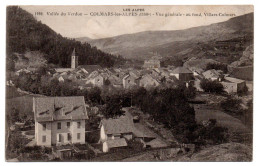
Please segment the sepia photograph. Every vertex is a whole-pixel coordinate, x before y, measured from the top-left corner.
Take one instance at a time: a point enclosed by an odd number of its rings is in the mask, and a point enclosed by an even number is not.
[[[5,106],[5,161],[10,162],[253,162],[253,94],[254,80],[253,76],[254,66],[254,5],[109,5],[105,6],[71,5],[56,6],[52,5],[8,5],[6,9],[6,37]]]

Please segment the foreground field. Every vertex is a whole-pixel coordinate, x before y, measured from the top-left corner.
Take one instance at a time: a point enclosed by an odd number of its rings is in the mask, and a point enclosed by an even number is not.
[[[215,119],[217,120],[217,124],[221,126],[226,127],[228,128],[230,132],[243,133],[249,133],[250,131],[240,120],[229,115],[216,108],[208,106],[209,105],[200,104],[202,105],[194,105],[195,113],[195,117],[197,122],[200,123],[203,121],[205,121],[211,119]]]
[[[224,143],[226,144],[222,144],[214,146],[209,147],[202,150],[196,153],[189,157],[190,156],[183,156],[179,158],[178,159],[177,161],[201,162],[208,162],[206,161],[215,162],[224,162],[222,161],[229,162],[247,162],[252,161],[252,148],[246,145],[238,143]],[[176,161],[176,159],[172,160],[170,161]]]

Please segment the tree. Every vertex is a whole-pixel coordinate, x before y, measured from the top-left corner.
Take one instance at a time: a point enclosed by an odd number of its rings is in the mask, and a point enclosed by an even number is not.
[[[107,79],[105,79],[104,84],[105,85],[107,86],[111,84],[109,80]]]
[[[221,70],[225,73],[229,72],[228,71],[227,66],[226,64],[216,63],[208,63],[206,67],[206,70],[210,70],[213,69],[217,70]]]
[[[15,108],[10,109],[10,112],[8,114],[9,122],[10,120],[11,124],[13,124],[18,121],[20,120],[19,115],[19,110]]]
[[[243,89],[241,89],[236,93],[240,96],[246,95],[248,91],[248,87],[246,86],[244,86]]]
[[[124,115],[124,111],[122,109],[122,98],[118,95],[112,95],[114,96],[110,96],[107,100],[104,108],[101,109],[102,114],[106,117],[104,118],[116,118],[121,116]]]
[[[225,111],[236,113],[242,113],[242,109],[241,104],[242,103],[241,99],[230,96],[227,99],[221,102],[221,108]]]
[[[88,101],[90,101],[92,103],[97,104],[101,104],[102,99],[101,96],[101,90],[97,87],[95,87],[91,89],[88,91],[87,97]]]
[[[206,92],[215,93],[219,93],[219,94],[223,92],[224,90],[224,88],[222,84],[217,81],[212,81],[207,79],[203,79],[200,84],[200,87]]]
[[[243,113],[244,113],[244,123],[252,129],[253,125],[253,103],[252,99],[248,101],[247,104],[247,109],[245,109]]]
[[[48,73],[48,69],[47,66],[40,66],[42,67],[38,68],[37,73],[41,76],[43,76],[47,74]]]
[[[192,85],[191,85],[187,88],[185,85],[184,90],[184,95],[187,97],[185,98],[192,99],[196,97],[196,88]]]

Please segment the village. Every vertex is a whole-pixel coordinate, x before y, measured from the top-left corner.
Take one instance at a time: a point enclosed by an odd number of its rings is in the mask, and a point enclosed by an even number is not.
[[[204,79],[213,81],[217,81],[223,85],[226,92],[230,94],[235,93],[242,91],[246,88],[246,82],[247,81],[232,77],[225,73],[221,70],[212,69],[204,71],[199,68],[189,68],[182,66],[177,67],[173,66],[161,67],[160,56],[153,56],[150,60],[145,60],[142,69],[140,70],[132,68],[103,68],[98,65],[78,65],[78,57],[76,54],[74,48],[71,58],[71,68],[54,68],[53,73],[49,73],[53,79],[56,79],[60,82],[68,81],[75,82],[78,86],[79,89],[87,89],[95,87],[101,88],[107,85],[111,87],[116,88],[130,89],[136,87],[140,87],[149,88],[156,87],[163,84],[167,86],[168,85],[177,85],[180,83],[185,84],[185,86],[193,86],[199,91],[203,91],[200,86],[200,82]],[[16,71],[16,75],[18,76],[23,73],[27,74],[32,73],[35,69],[29,69],[24,68]]]
[[[130,107],[122,107],[123,115],[110,118],[105,118],[100,110],[100,106],[87,103],[84,96],[58,96],[50,97],[41,95],[32,94],[25,92],[33,96],[29,109],[33,115],[32,123],[28,126],[23,122],[17,122],[9,128],[12,132],[22,128],[22,135],[29,139],[24,147],[28,152],[36,150],[41,151],[39,147],[45,147],[44,151],[47,155],[46,160],[60,160],[69,161],[76,158],[80,160],[99,160],[116,154],[122,153],[118,160],[130,157],[140,153],[151,153],[153,160],[157,160],[174,157],[179,154],[191,153],[195,151],[195,144],[184,144],[177,140],[170,130],[163,127],[164,125],[154,121],[149,114],[144,113],[137,107],[132,105],[132,98]],[[202,95],[197,95],[191,104],[197,112],[202,111],[205,105],[195,104],[201,102],[213,106],[218,100],[217,94],[210,95],[202,93],[207,89],[203,89],[202,82],[206,80],[210,82],[216,82],[222,85],[225,94],[236,96],[241,93],[253,90],[247,87],[247,81],[232,77],[220,70],[213,69],[207,70],[192,68],[188,68],[184,66],[175,66],[161,67],[161,56],[156,56],[144,61],[142,69],[126,68],[103,68],[98,65],[79,65],[77,53],[74,48],[71,57],[71,68],[55,68],[47,73],[52,79],[56,79],[59,83],[72,82],[80,90],[90,90],[96,87],[101,88],[108,88],[111,93],[116,90],[129,90],[141,87],[147,90],[162,87],[174,87],[183,86],[187,88],[192,87]],[[24,68],[15,72],[15,76],[29,75],[35,72],[28,68]],[[203,115],[195,116],[206,125],[210,124],[212,119],[216,119],[216,117],[200,119]],[[13,87],[14,83],[9,79],[7,86]],[[241,122],[236,121],[235,125]],[[24,92],[20,88],[19,92]],[[234,119],[230,115],[228,118]],[[211,90],[206,91],[210,94]]]

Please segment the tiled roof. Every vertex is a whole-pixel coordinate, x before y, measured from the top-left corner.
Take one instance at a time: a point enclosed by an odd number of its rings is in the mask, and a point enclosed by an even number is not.
[[[239,79],[231,77],[225,77],[225,80],[233,83],[241,83],[246,81]]]
[[[151,130],[149,129],[143,125],[139,123],[135,123],[134,126],[133,134],[137,137],[143,137],[152,138],[156,138],[156,136],[153,132],[149,131]]]
[[[75,70],[71,68],[55,68],[55,71],[59,73],[71,71]]]
[[[127,118],[119,118],[117,119],[103,119],[101,122],[101,123],[104,127],[105,133],[108,134],[116,134],[125,133],[129,133],[133,132],[133,120],[131,123],[131,120]]]
[[[80,65],[79,68],[84,68],[87,72],[91,73],[91,72],[100,70],[103,68],[99,65]]]
[[[111,140],[107,140],[106,142],[109,148],[122,147],[127,146],[127,143],[125,139],[123,138],[119,139]]]
[[[74,96],[72,97],[35,97],[33,103],[34,101],[34,106],[35,120],[39,122],[46,121],[62,120],[71,119],[88,119],[87,110],[86,112],[84,97],[82,96]]]
[[[110,119],[105,119],[101,120],[101,125],[103,125],[105,130],[105,133],[108,134],[113,134],[128,133],[133,132],[133,128],[134,126],[133,122],[133,118],[126,108],[121,109],[124,111],[125,111],[125,115],[123,115],[115,119],[109,118]]]
[[[194,73],[192,72],[186,68],[184,67],[178,67],[171,72],[172,73],[176,74],[185,73]]]

